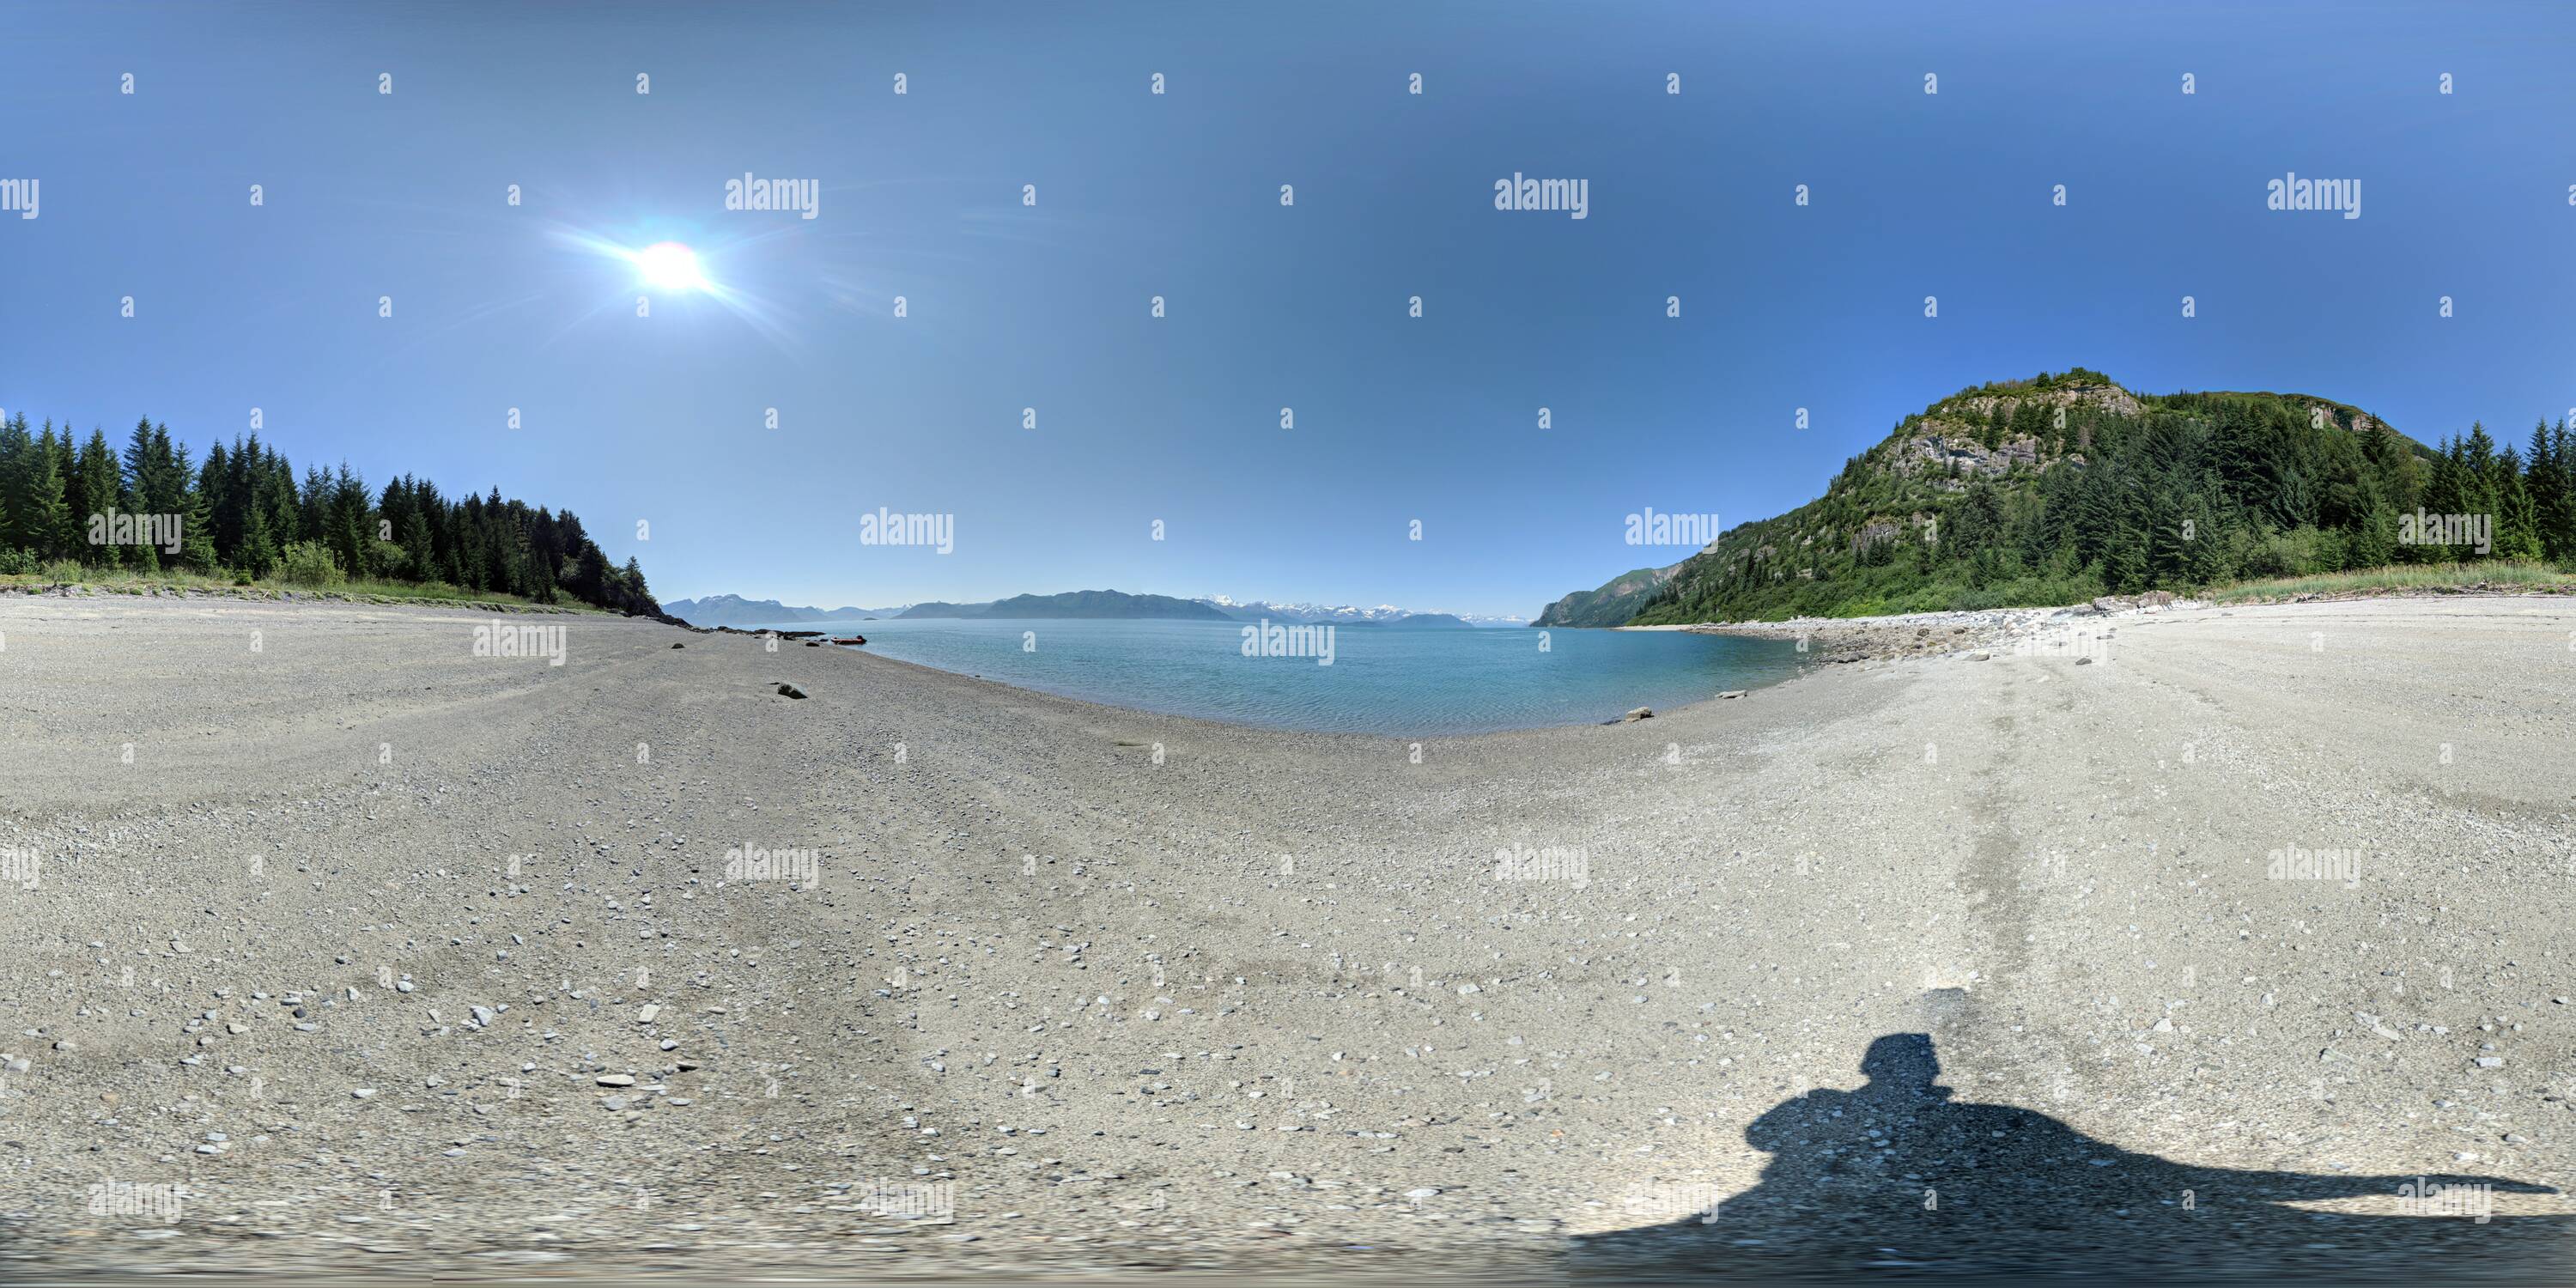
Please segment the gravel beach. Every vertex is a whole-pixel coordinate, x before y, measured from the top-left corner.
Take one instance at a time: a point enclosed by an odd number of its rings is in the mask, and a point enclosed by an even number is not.
[[[0,1279],[119,1272],[732,1278],[751,1269],[885,1275],[1181,1270],[1578,1278],[2059,1273],[2565,1280],[2576,1127],[2576,605],[2562,599],[2442,598],[2129,613],[1849,667],[1631,722],[1416,742],[1262,731],[1099,707],[831,648],[691,632],[641,619],[180,599],[0,596]]]

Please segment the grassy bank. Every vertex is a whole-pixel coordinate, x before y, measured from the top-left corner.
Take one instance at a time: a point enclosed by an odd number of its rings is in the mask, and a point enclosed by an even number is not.
[[[377,604],[425,604],[521,613],[597,613],[603,611],[581,604],[542,605],[520,596],[488,591],[469,591],[444,582],[421,583],[347,579],[319,586],[274,578],[258,579],[218,578],[184,570],[125,573],[61,566],[30,574],[0,574],[0,594],[51,592],[141,595],[176,594],[254,600],[304,599]]]
[[[2209,589],[2197,597],[2221,604],[2272,602],[2319,596],[2400,595],[2414,593],[2576,593],[2576,573],[2539,562],[2498,560],[2454,564],[2393,566],[2356,571],[2241,582]]]

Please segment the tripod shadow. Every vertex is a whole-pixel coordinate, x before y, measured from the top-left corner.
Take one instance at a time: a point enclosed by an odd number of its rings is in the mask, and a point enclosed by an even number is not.
[[[1823,1090],[1781,1102],[1747,1126],[1746,1141],[1773,1156],[1753,1189],[1665,1223],[1579,1240],[1568,1267],[1575,1275],[1747,1278],[2072,1274],[2109,1280],[2408,1277],[2565,1280],[2574,1254],[2567,1217],[2492,1215],[2494,1195],[2556,1193],[2547,1186],[2488,1177],[2322,1175],[2195,1166],[2095,1141],[2046,1114],[2011,1106],[1956,1101],[1942,1085],[1932,1038],[1919,1032],[1876,1038],[1860,1066],[1869,1081],[1854,1091]],[[2330,1199],[2411,1198],[2408,1216],[2305,1211],[2284,1204]],[[1653,1214],[1667,1216],[1699,1199],[1694,1194]]]

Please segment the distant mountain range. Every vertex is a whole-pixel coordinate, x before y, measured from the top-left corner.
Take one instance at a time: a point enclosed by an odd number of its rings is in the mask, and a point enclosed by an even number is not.
[[[783,605],[773,600],[746,600],[733,594],[719,594],[697,599],[680,599],[663,604],[664,612],[697,626],[740,626],[897,616],[908,606],[881,608],[848,607],[832,609]]]
[[[1297,623],[1330,623],[1340,625],[1398,625],[1416,628],[1517,627],[1526,625],[1526,619],[1483,614],[1457,614],[1417,612],[1385,604],[1369,608],[1298,603],[1281,604],[1262,601],[1238,602],[1225,595],[1199,597],[1194,601],[1208,605],[1240,621],[1270,620]]]
[[[1306,623],[1409,629],[1465,629],[1483,626],[1523,626],[1523,619],[1490,615],[1414,612],[1385,604],[1370,608],[1295,603],[1239,602],[1222,595],[1191,598],[1103,590],[1020,596],[984,603],[925,602],[884,608],[789,606],[773,600],[747,600],[731,593],[671,601],[664,610],[697,626],[742,626],[865,618],[950,619],[1155,619]]]
[[[1152,594],[1137,595],[1111,590],[1065,592],[1051,595],[1021,595],[986,603],[961,604],[935,601],[915,604],[898,615],[903,618],[1091,619],[1111,618],[1140,619],[1227,620],[1226,615],[1199,602]]]

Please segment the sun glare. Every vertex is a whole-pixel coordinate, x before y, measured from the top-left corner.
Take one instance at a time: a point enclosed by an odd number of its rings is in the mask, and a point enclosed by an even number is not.
[[[704,288],[708,285],[701,273],[696,255],[689,247],[675,242],[662,242],[634,254],[633,258],[647,283],[661,289],[678,291]]]

